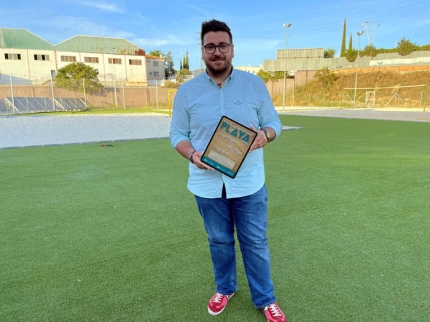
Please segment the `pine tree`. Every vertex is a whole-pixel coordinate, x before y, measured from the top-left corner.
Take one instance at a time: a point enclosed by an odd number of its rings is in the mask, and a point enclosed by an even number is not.
[[[340,57],[345,57],[346,53],[346,19],[344,19],[344,25],[343,30],[342,41],[341,48]]]
[[[183,59],[183,69],[189,70],[189,63],[188,52],[187,50],[185,57]]]
[[[357,56],[357,51],[353,49],[353,41],[352,34],[350,35],[349,46],[347,53],[346,51],[345,58],[350,62],[356,61],[355,60]]]

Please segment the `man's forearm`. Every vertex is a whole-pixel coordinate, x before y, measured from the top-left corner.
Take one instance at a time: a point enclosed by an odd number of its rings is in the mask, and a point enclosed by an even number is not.
[[[193,162],[191,158],[195,150],[191,144],[191,142],[187,140],[183,140],[176,145],[176,150],[185,158]]]

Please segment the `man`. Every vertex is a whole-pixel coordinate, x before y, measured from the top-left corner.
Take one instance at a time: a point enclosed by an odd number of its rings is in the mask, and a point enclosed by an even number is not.
[[[251,74],[233,69],[234,46],[230,28],[223,22],[212,20],[203,22],[201,32],[202,58],[206,66],[206,72],[180,86],[175,98],[170,136],[173,147],[184,157],[190,161],[189,172],[188,189],[194,194],[208,237],[216,287],[215,294],[208,303],[208,312],[212,315],[218,315],[224,310],[228,302],[237,290],[237,284],[234,231],[236,230],[252,300],[255,307],[263,310],[267,321],[287,321],[277,304],[270,274],[270,258],[266,235],[267,219],[267,193],[266,189],[262,147],[280,135],[282,125],[265,86],[260,78]],[[257,136],[235,178],[231,178],[201,162],[201,157],[217,126],[220,118],[224,115],[256,131]]]

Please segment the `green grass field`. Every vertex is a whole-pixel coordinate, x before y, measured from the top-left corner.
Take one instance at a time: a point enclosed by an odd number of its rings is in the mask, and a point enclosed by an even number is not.
[[[264,321],[262,313],[253,308],[242,266],[239,267],[239,290],[225,311],[218,317],[210,317],[205,306],[215,290],[206,236],[193,197],[186,189],[187,162],[174,151],[167,139],[115,143],[115,147],[102,147],[98,144],[74,145],[0,150],[0,201],[0,321]],[[266,172],[269,195],[269,241],[272,257],[272,272],[278,301],[290,321],[430,321],[430,160],[430,123],[421,123],[290,116],[281,115],[283,125],[306,127],[302,130],[284,131],[280,138],[265,148]]]

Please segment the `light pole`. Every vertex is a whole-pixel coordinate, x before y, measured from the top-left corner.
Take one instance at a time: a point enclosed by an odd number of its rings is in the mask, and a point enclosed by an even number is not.
[[[112,73],[112,77],[114,89],[114,96],[116,109],[118,107],[117,94],[116,90],[116,86],[114,76],[114,63],[113,52],[111,51]]]
[[[286,86],[286,76],[287,62],[288,44],[288,30],[292,25],[291,23],[287,23],[282,25],[286,28],[286,43],[285,58],[284,75],[284,79],[283,98],[283,110],[285,110],[285,104]]]
[[[375,26],[372,40],[372,44],[374,47],[374,42],[376,34],[377,27],[381,26],[379,25],[381,24],[376,24],[376,26]]]
[[[114,63],[113,50],[117,49],[115,48],[117,47],[105,46],[104,45],[103,49],[109,49],[110,51],[111,57],[112,71],[112,75],[111,79],[113,83],[114,90],[114,94],[115,106],[118,107],[118,103],[117,96],[116,86],[114,78]]]
[[[370,23],[369,21],[365,21],[365,23],[360,25],[360,27],[364,27],[366,28],[366,32],[368,37],[368,43],[369,47],[371,45],[370,38],[370,34],[368,30],[368,24]]]
[[[358,75],[358,65],[359,61],[360,43],[360,36],[364,34],[364,31],[359,31],[358,33],[357,31],[358,39],[358,48],[356,68],[355,82],[354,93],[354,102],[353,106],[355,109],[356,105],[356,93],[357,89]]]

